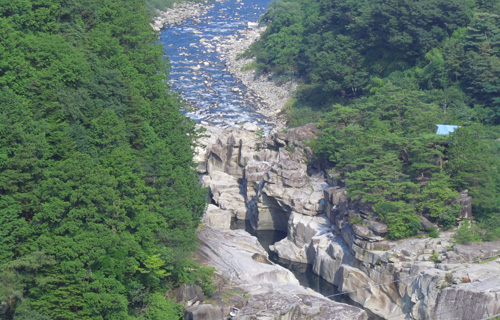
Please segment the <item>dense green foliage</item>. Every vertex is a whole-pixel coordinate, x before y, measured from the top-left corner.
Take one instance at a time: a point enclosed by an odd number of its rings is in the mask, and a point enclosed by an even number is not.
[[[0,5],[0,313],[3,319],[178,319],[180,309],[166,298],[165,292],[178,284],[207,279],[207,272],[193,264],[189,254],[196,245],[195,231],[206,201],[192,165],[193,124],[180,113],[178,100],[168,92],[166,85],[166,67],[161,46],[155,44],[158,36],[151,30],[144,2],[136,0],[53,0],[49,1],[1,0]]]
[[[454,240],[459,244],[466,244],[474,242],[479,242],[481,241],[481,237],[480,237],[477,229],[475,226],[471,226],[469,221],[464,219],[464,223],[458,228],[456,233],[454,236]]]
[[[475,218],[482,222],[482,236],[489,239],[500,235],[500,171],[499,142],[494,140],[500,137],[500,7],[499,1],[441,0],[282,0],[273,2],[261,21],[268,26],[262,37],[248,52],[257,58],[255,65],[259,72],[273,72],[280,75],[297,77],[301,81],[290,116],[290,124],[299,125],[312,119],[320,123],[324,133],[315,144],[317,153],[326,159],[344,177],[351,200],[371,204],[376,217],[387,223],[391,239],[415,235],[421,227],[420,215],[445,228],[454,227],[460,208],[456,201],[461,191],[468,190],[472,197]],[[435,135],[437,124],[450,124],[462,126],[450,136]]]

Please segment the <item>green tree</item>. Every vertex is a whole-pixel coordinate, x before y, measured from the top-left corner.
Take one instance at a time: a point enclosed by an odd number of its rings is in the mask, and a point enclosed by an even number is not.
[[[497,213],[499,208],[498,197],[497,195],[499,191],[498,152],[492,145],[497,142],[490,142],[484,138],[485,129],[478,126],[461,128],[452,136],[454,142],[450,147],[447,153],[449,158],[446,168],[451,177],[450,183],[459,190],[468,190],[473,198],[473,210],[474,214],[477,218],[486,217]]]
[[[446,174],[434,174],[431,179],[422,189],[417,206],[418,211],[422,214],[431,218],[431,220],[438,222],[445,229],[453,227],[460,211],[460,206],[455,203],[459,196],[457,191],[450,189],[449,178]]]
[[[164,298],[167,291],[187,280],[179,275],[186,271],[182,268],[191,260],[190,253],[196,246],[195,230],[205,206],[205,199],[192,163],[192,148],[196,134],[193,123],[179,112],[180,102],[170,92],[166,82],[168,65],[162,57],[162,47],[155,44],[158,36],[151,28],[144,3],[136,0],[35,1],[16,1],[0,5],[0,222],[3,226],[0,236],[0,291],[1,317],[7,319],[81,319],[178,318],[180,310],[176,304]]]

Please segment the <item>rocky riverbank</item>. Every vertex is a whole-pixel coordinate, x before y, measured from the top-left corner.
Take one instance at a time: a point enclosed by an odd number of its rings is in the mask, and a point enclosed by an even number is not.
[[[250,23],[248,28],[239,33],[226,38],[222,38],[217,47],[221,57],[226,63],[229,71],[238,78],[264,102],[258,106],[258,111],[265,116],[276,125],[276,130],[282,130],[285,126],[284,110],[283,109],[286,103],[292,96],[297,87],[297,83],[293,81],[289,81],[280,85],[272,80],[272,75],[257,75],[254,69],[242,70],[246,66],[255,60],[252,58],[242,58],[241,55],[248,49],[251,44],[257,40],[265,29],[265,27],[258,27],[256,22]]]
[[[222,59],[226,64],[228,71],[242,81],[244,85],[250,89],[261,101],[256,104],[258,112],[266,116],[268,120],[276,126],[277,130],[282,130],[285,126],[285,122],[283,108],[287,102],[292,96],[297,87],[297,83],[292,80],[278,85],[272,78],[272,75],[263,75],[257,76],[255,70],[249,69],[244,71],[243,68],[253,61],[253,58],[241,58],[241,55],[248,49],[251,44],[257,40],[265,29],[265,27],[259,27],[257,21],[248,23],[248,27],[236,34],[226,37],[220,37],[213,43],[207,43],[206,45],[216,49]],[[177,24],[181,24],[190,18],[196,18],[206,13],[213,5],[204,3],[190,2],[181,2],[176,4],[171,8],[163,12],[160,10],[152,23],[152,28],[158,31],[165,27],[171,26]],[[225,0],[219,0],[220,3]]]
[[[178,24],[184,23],[187,19],[192,18],[198,17],[206,13],[213,5],[206,4],[205,2],[192,2],[188,1],[186,2],[182,2],[176,3],[170,8],[164,11],[157,10],[157,14],[153,21],[151,25],[154,30],[159,31],[163,28]]]

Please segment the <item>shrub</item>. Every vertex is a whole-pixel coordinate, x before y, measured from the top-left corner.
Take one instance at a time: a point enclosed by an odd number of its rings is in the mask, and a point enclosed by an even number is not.
[[[439,238],[439,233],[436,227],[430,227],[427,229],[429,237],[434,238]]]
[[[469,220],[465,220],[462,224],[458,229],[455,235],[454,236],[455,241],[460,244],[463,244],[475,242],[479,242],[482,240],[481,239],[475,227],[470,224]]]
[[[437,263],[438,261],[439,263],[439,256],[437,251],[435,251],[434,250],[433,255],[430,259],[432,261]]]
[[[388,237],[394,240],[414,236],[417,234],[421,226],[420,218],[415,213],[414,206],[413,206],[402,201],[383,201],[374,206],[374,211],[381,216],[388,227]]]
[[[201,266],[196,264],[191,261],[185,261],[185,265],[178,271],[176,275],[179,279],[179,283],[194,284],[200,286],[203,292],[206,296],[211,297],[215,290],[215,285],[213,284],[213,280],[215,272],[215,268]]]

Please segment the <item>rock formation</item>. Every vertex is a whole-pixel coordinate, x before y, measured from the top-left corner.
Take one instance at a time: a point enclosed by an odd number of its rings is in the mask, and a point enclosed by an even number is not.
[[[204,214],[202,227],[199,229],[200,247],[197,252],[198,259],[204,264],[216,267],[218,275],[224,280],[219,292],[226,294],[235,290],[241,290],[242,294],[235,297],[232,305],[216,299],[207,299],[199,296],[193,288],[185,288],[183,292],[177,295],[177,299],[185,305],[186,319],[226,319],[233,306],[239,309],[237,319],[321,319],[354,320],[367,318],[366,313],[358,308],[332,301],[313,291],[301,286],[290,271],[269,261],[267,253],[253,236],[242,230],[229,230],[231,218],[252,220],[257,228],[268,229],[280,228],[287,231],[289,215],[293,213],[288,210],[294,198],[301,212],[313,214],[315,206],[307,201],[306,196],[296,198],[293,193],[310,183],[307,178],[305,163],[290,151],[266,148],[267,143],[262,136],[243,130],[226,131],[215,127],[207,127],[204,137],[200,139],[200,145],[197,150],[198,169],[202,176],[202,183],[209,188],[212,202]],[[267,189],[263,184],[255,183],[264,172],[266,177],[284,189],[276,188],[272,191]],[[260,203],[259,199],[268,193],[271,203]],[[322,193],[321,188],[313,187],[307,194]],[[302,169],[295,173],[289,168]],[[304,216],[316,221],[318,217]],[[327,219],[323,216],[322,221],[326,223]],[[275,206],[271,210],[268,205]],[[248,180],[250,176],[255,180]],[[276,200],[279,193],[280,200]]]
[[[239,308],[237,319],[336,319],[341,320],[366,319],[366,314],[358,308],[333,302],[309,289],[300,286],[291,272],[269,261],[266,253],[255,237],[242,230],[229,230],[230,216],[224,215],[225,221],[220,214],[229,212],[210,205],[204,218],[211,223],[205,223],[198,233],[201,242],[200,248],[197,252],[198,259],[205,264],[216,267],[217,271],[224,279],[226,283],[222,292],[240,290],[246,298],[240,298],[231,305],[204,300],[194,288],[187,288],[177,297],[178,301],[184,302],[186,310],[186,319],[226,319],[233,305]]]
[[[266,137],[243,130],[224,131],[220,129],[208,128],[209,135],[202,143],[204,147],[198,149],[199,172],[204,175],[202,181],[209,189],[214,206],[209,206],[206,219],[212,224],[227,228],[227,223],[223,224],[218,222],[221,215],[248,220],[255,230],[281,230],[287,232],[287,237],[270,248],[282,258],[293,261],[311,264],[314,272],[335,285],[352,299],[379,316],[390,319],[479,319],[500,313],[500,271],[499,264],[500,244],[453,245],[452,232],[441,232],[439,238],[416,238],[398,241],[384,240],[388,227],[376,219],[369,207],[350,202],[339,176],[333,172],[313,171],[310,165],[314,160],[308,144],[315,136],[316,128],[311,125],[282,132],[275,132]],[[464,193],[459,200],[464,209],[462,216],[467,217],[470,213],[470,197]]]

